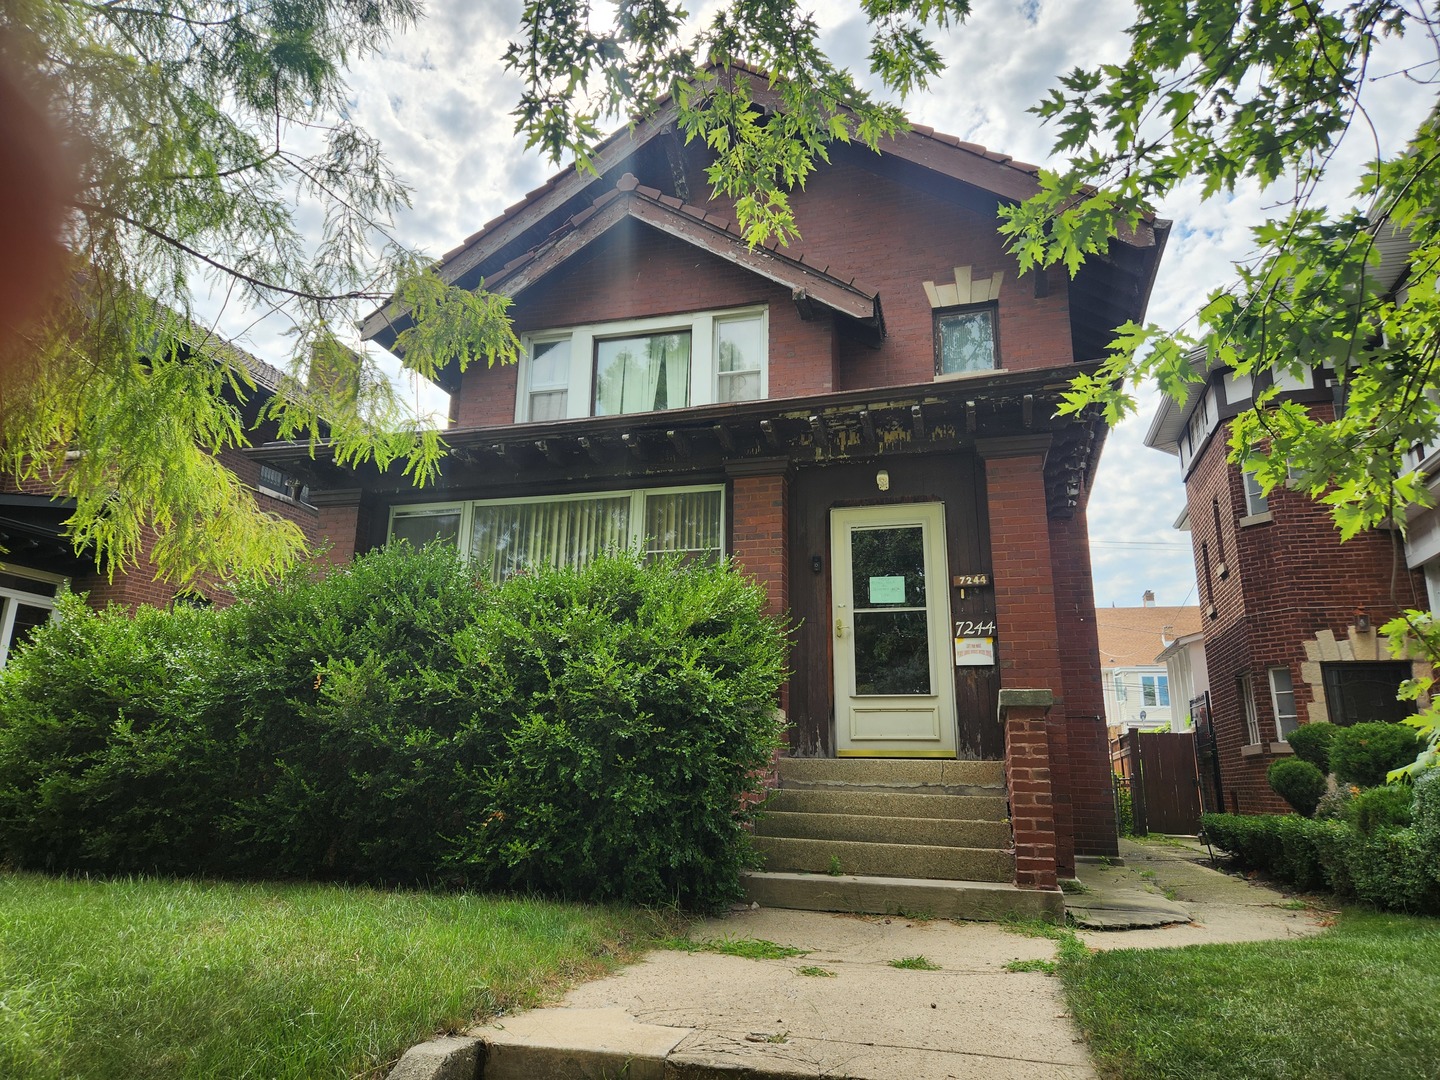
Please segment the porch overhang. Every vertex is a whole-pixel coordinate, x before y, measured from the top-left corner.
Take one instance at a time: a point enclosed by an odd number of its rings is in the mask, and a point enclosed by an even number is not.
[[[1086,365],[1063,371],[997,373],[958,380],[618,416],[447,430],[443,437],[449,451],[435,487],[425,493],[434,500],[456,489],[591,485],[620,477],[634,479],[708,472],[718,474],[747,462],[774,461],[796,466],[959,451],[1017,436],[1048,439],[1045,470],[1047,514],[1058,519],[1071,516],[1087,495],[1107,428],[1097,409],[1073,417],[1056,415],[1071,374],[1095,369]],[[271,443],[246,452],[258,460],[303,475],[317,488],[360,488],[377,495],[420,496],[398,464],[383,472],[370,464],[352,467],[336,464],[329,444],[317,445],[313,459],[305,443]]]

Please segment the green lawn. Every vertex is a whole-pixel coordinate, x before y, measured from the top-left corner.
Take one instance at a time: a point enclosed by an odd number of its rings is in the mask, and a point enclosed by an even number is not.
[[[1434,1080],[1440,1076],[1440,920],[1352,911],[1344,914],[1335,928],[1317,937],[1281,942],[1158,950],[1116,950],[1061,962],[1071,1010],[1087,1036],[1102,1076],[1137,1080],[1226,1078],[1302,1080]]]
[[[678,927],[646,912],[452,894],[433,894],[307,885],[225,884],[162,880],[86,881],[0,873],[0,1076],[42,1080],[50,1078],[299,1078],[381,1076],[406,1047],[439,1031],[458,1029],[496,1011],[546,1000],[570,982],[600,974],[634,955],[651,938],[676,934]]]

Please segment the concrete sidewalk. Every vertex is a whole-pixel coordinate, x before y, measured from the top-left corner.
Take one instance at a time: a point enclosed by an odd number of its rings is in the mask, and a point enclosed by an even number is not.
[[[759,939],[806,950],[806,956],[758,961],[705,952],[657,951],[610,977],[574,988],[558,1005],[499,1019],[463,1038],[439,1040],[414,1048],[392,1072],[392,1080],[568,1080],[623,1076],[630,1080],[717,1080],[836,1077],[876,1080],[1075,1080],[1096,1076],[1056,979],[1043,973],[1005,971],[1009,961],[1053,959],[1055,943],[986,924],[765,909],[743,911],[696,925],[694,940]],[[1152,947],[1271,938],[1318,932],[1321,923],[1310,912],[1290,909],[1280,894],[1208,868],[1203,847],[1124,842],[1125,866],[1088,863],[1081,870],[1082,889],[1066,898],[1086,914],[1146,904],[1169,909],[1165,919],[1194,917],[1195,921],[1125,932],[1081,931],[1081,938],[1095,948]],[[891,962],[921,956],[937,970],[896,969]]]

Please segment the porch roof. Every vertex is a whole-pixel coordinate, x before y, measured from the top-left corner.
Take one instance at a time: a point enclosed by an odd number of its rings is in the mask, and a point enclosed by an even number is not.
[[[449,491],[512,484],[594,485],[622,478],[655,480],[697,472],[778,471],[801,465],[860,460],[882,463],[895,456],[968,450],[984,454],[1039,447],[1045,450],[1046,503],[1050,516],[1069,517],[1086,498],[1107,429],[1093,408],[1078,417],[1055,416],[1074,369],[991,374],[905,386],[873,388],[807,397],[718,404],[658,412],[447,430],[443,437],[450,451],[431,499],[445,499]],[[370,464],[355,467],[336,465],[329,444],[319,444],[312,459],[307,443],[271,443],[246,451],[251,457],[303,474],[319,489],[361,489],[379,495],[417,495],[398,464],[383,473]]]

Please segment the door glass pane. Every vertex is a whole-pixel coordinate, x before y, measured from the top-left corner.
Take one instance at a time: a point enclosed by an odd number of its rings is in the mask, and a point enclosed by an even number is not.
[[[923,527],[913,526],[854,530],[850,533],[854,614],[854,642],[857,695],[931,694],[930,651],[926,605],[927,590],[925,573]]]
[[[892,528],[856,529],[851,532],[854,607],[857,611],[869,608],[923,608],[926,603],[923,527],[916,525]]]
[[[854,640],[857,695],[928,695],[931,691],[927,615],[923,609],[918,611],[856,611],[855,616]]]

